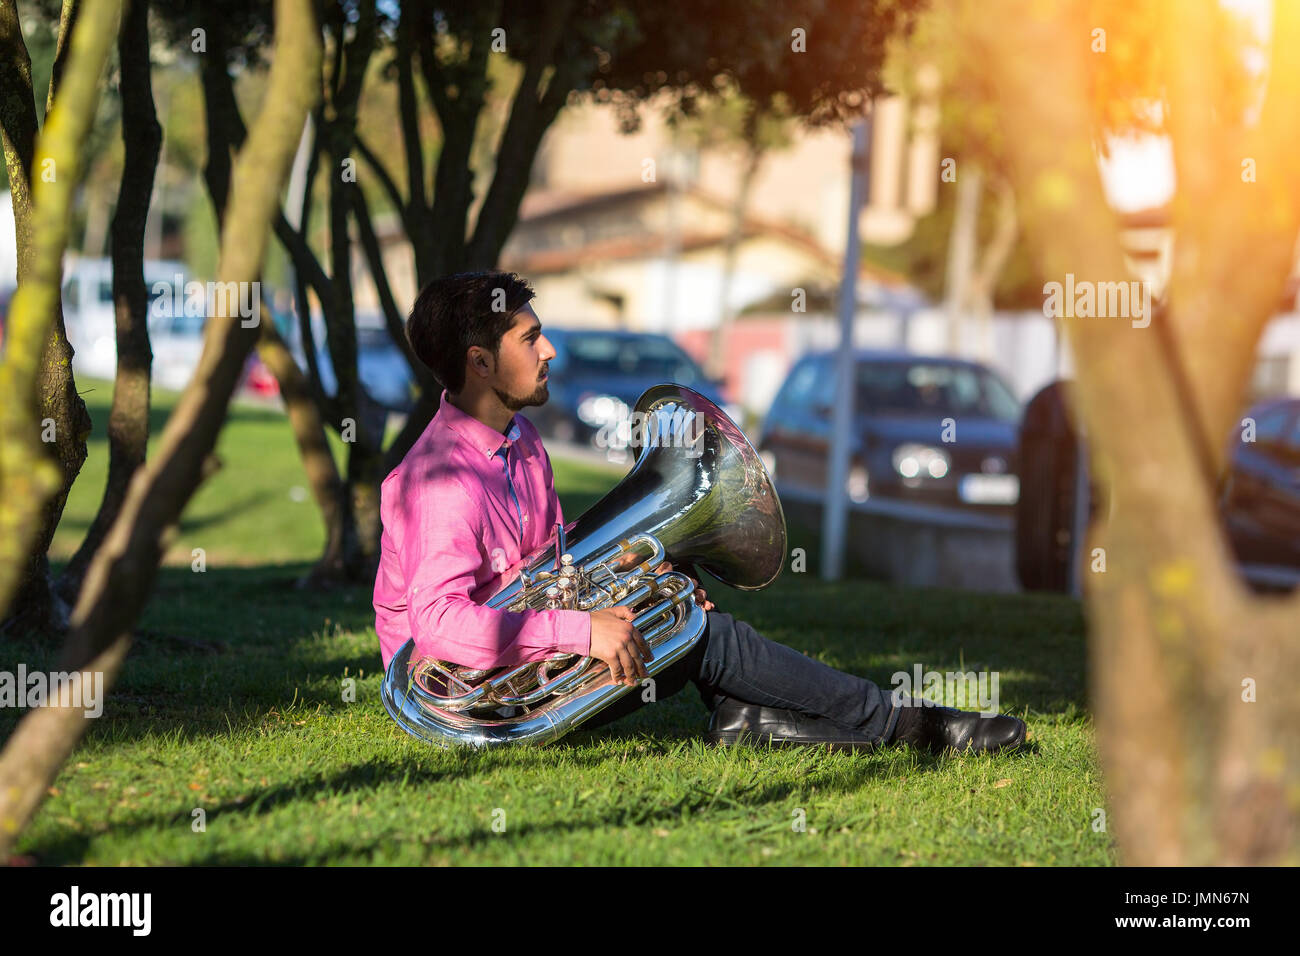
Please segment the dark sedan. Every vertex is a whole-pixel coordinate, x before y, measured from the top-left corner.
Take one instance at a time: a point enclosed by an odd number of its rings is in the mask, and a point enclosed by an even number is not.
[[[617,446],[617,431],[620,422],[629,422],[636,401],[649,387],[666,382],[689,386],[723,408],[724,402],[716,384],[708,379],[695,361],[668,337],[656,334],[600,330],[563,329],[546,325],[543,333],[556,349],[556,355],[549,363],[549,399],[545,405],[527,409],[525,413],[543,436],[609,449]]]
[[[1249,422],[1234,429],[1229,459],[1221,490],[1220,509],[1233,547],[1241,561],[1254,564],[1300,566],[1300,398],[1276,398],[1255,405],[1243,417]]]
[[[1007,386],[990,370],[974,362],[901,353],[861,351],[855,354],[855,416],[851,434],[850,467],[846,490],[853,501],[883,498],[932,504],[1005,510],[1015,504],[1019,491],[1016,454],[1021,406]],[[759,442],[759,451],[779,485],[823,493],[827,483],[835,385],[835,353],[806,354],[791,370],[767,415]]]

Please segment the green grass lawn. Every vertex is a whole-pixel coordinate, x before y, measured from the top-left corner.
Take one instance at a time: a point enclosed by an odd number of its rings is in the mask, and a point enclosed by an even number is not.
[[[1116,862],[1112,840],[1092,827],[1094,810],[1105,806],[1084,689],[1084,628],[1077,603],[1065,598],[896,589],[860,579],[828,585],[809,572],[787,573],[764,593],[742,594],[719,587],[710,597],[772,639],[888,687],[890,675],[919,663],[932,670],[998,670],[1002,708],[1028,720],[1032,751],[1011,756],[937,758],[906,749],[863,754],[709,748],[701,741],[707,713],[692,687],[596,732],[577,732],[548,748],[481,753],[438,750],[404,735],[379,703],[380,663],[369,586],[314,593],[293,586],[322,545],[323,531],[309,496],[286,423],[278,413],[236,406],[218,448],[225,465],[191,503],[144,616],[138,641],[104,712],[62,773],[18,847],[50,864],[432,863],[928,864],[1105,865]],[[93,516],[106,471],[107,385],[86,394],[96,426],[89,459],[71,497],[55,542],[55,557],[68,557]],[[571,518],[609,489],[617,473],[555,461],[557,485]],[[0,660],[51,670],[57,651],[31,635],[0,642]],[[206,550],[206,572],[191,571],[192,547]],[[7,737],[18,715],[0,710],[0,734]],[[156,432],[174,397],[159,393]],[[344,678],[355,678],[356,702],[343,702]],[[809,536],[792,528],[792,547]]]

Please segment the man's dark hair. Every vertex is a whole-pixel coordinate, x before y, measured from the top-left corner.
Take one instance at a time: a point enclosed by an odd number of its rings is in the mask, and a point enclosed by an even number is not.
[[[466,353],[472,345],[490,350],[497,357],[502,337],[512,327],[515,314],[535,297],[534,290],[516,274],[492,271],[457,274],[433,280],[418,294],[406,323],[406,334],[414,353],[433,373],[438,382],[453,395],[464,388]]]

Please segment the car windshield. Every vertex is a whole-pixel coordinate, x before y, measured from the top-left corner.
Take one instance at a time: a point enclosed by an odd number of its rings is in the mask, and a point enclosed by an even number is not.
[[[657,338],[625,338],[616,336],[581,334],[566,339],[568,373],[577,376],[623,376],[691,384],[701,376],[698,368],[688,356],[669,341]]]
[[[989,372],[967,366],[936,364],[877,363],[858,365],[856,402],[858,411],[869,414],[890,413],[909,415],[940,414],[945,415],[975,415],[1007,422],[1018,422],[1021,412],[1019,403],[1004,384]]]

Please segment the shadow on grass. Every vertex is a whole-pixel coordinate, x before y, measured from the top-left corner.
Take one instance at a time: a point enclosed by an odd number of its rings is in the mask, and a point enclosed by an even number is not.
[[[592,807],[511,828],[520,835],[567,836],[625,826],[674,825],[685,815],[710,814],[722,825],[745,828],[763,806],[787,800],[797,791],[848,792],[884,774],[941,772],[949,760],[982,761],[980,756],[933,755],[894,748],[862,755],[830,754],[821,749],[772,750],[744,747],[714,752],[702,739],[708,715],[693,686],[595,731],[578,731],[541,751],[435,752],[405,738],[384,718],[378,696],[380,664],[369,585],[303,591],[294,586],[309,564],[215,568],[199,575],[186,568],[163,568],[140,626],[148,638],[137,642],[90,738],[110,745],[165,737],[226,739],[250,728],[272,736],[295,733],[294,718],[311,717],[310,735],[364,708],[367,730],[375,740],[376,758],[323,775],[274,779],[264,791],[205,804],[209,820],[254,820],[296,806],[309,813],[320,800],[354,793],[403,800],[408,787],[431,788],[512,770],[568,765],[586,771],[684,753],[740,769],[741,785],[721,793],[714,777],[685,770],[679,790],[616,806]],[[945,591],[907,591],[859,580],[830,584],[805,575],[787,574],[767,591],[742,594],[718,587],[726,610],[750,622],[764,635],[887,687],[892,672],[909,671],[915,662],[934,670],[1000,669],[1002,711],[1085,718],[1083,622],[1076,602],[1053,597],[984,595]],[[359,840],[349,832],[276,861],[301,864],[380,855],[383,839]],[[45,864],[81,862],[100,835],[63,828],[29,848]],[[0,640],[0,661],[26,662],[29,669],[52,669],[59,653],[38,635]],[[113,833],[132,835],[189,824],[187,808],[145,811],[113,819]],[[486,826],[462,832],[422,836],[422,853],[471,853],[499,835]],[[267,863],[257,851],[232,848],[204,855],[202,864]],[[341,702],[340,678],[357,676],[358,703]],[[21,714],[9,708],[0,713],[0,736],[6,736]],[[793,762],[798,772],[779,781],[768,774]],[[373,715],[392,733],[375,737]],[[1018,756],[1037,757],[1039,748],[1032,741]]]
[[[229,502],[219,509],[206,512],[198,515],[183,514],[179,524],[179,531],[184,534],[191,534],[211,526],[219,526],[242,513],[253,510],[272,500],[278,500],[279,496],[268,491],[263,491],[250,494]],[[61,530],[78,532],[84,535],[90,528],[93,518],[66,514],[61,518],[59,526]]]
[[[78,389],[78,394],[84,399],[92,421],[92,428],[89,440],[107,441],[106,437],[113,392],[113,382],[104,380],[86,379]],[[239,401],[234,401],[230,404],[225,425],[242,422],[253,423],[284,423],[285,416],[281,405],[264,407]],[[160,435],[175,406],[179,394],[169,390],[154,388],[149,413],[149,434],[154,436]]]
[[[359,706],[382,712],[377,690],[382,673],[369,584],[310,591],[294,586],[311,565],[305,564],[215,568],[196,574],[185,568],[163,568],[140,624],[141,633],[92,733],[118,741],[179,730],[184,736],[219,735],[258,725],[290,708],[312,708],[337,717]],[[933,671],[991,671],[999,674],[1000,711],[1081,716],[1085,708],[1085,643],[1078,603],[1054,596],[973,594],[953,591],[910,591],[861,580],[827,583],[806,574],[786,574],[765,592],[741,593],[718,586],[708,590],[722,608],[750,622],[764,635],[847,672],[867,677],[888,691],[895,673],[912,673],[916,664]],[[694,689],[689,686],[665,708],[644,708],[599,731],[575,734],[574,740],[587,742],[645,730],[658,734],[702,734],[708,717]],[[54,668],[59,652],[38,634],[0,639],[0,661],[25,662],[29,670]],[[358,703],[343,704],[340,691],[343,676],[357,677]],[[9,708],[0,715],[0,734],[7,735],[20,714]]]
[[[824,794],[855,792],[882,773],[888,764],[869,758],[825,762],[821,753],[806,753],[806,769],[796,780],[761,782],[758,770],[727,794],[710,781],[685,779],[681,794],[571,816],[561,812],[545,822],[516,824],[510,829],[515,838],[537,835],[573,839],[584,830],[594,834],[607,829],[677,824],[686,817],[741,815],[757,819],[765,806],[782,803],[811,789]],[[252,798],[238,798],[204,806],[209,827],[224,818],[247,821],[295,805],[311,807],[324,798],[335,799],[358,793],[378,797],[377,789],[401,780],[403,786],[422,786],[475,777],[510,765],[507,755],[498,752],[453,752],[454,766],[435,770],[416,770],[394,760],[355,766],[334,774],[273,787]],[[629,737],[615,734],[599,752],[577,741],[563,741],[548,749],[565,750],[565,762],[587,770],[616,762],[628,744],[648,744],[643,760],[678,752],[689,739]],[[27,848],[45,866],[83,861],[97,835],[66,832]],[[336,842],[314,846],[311,851],[275,859],[276,864],[297,865],[335,861],[340,854],[365,856],[383,844],[379,839],[362,846],[348,833]],[[473,852],[500,836],[488,825],[457,835],[428,834],[422,841],[425,851]],[[114,836],[128,837],[158,828],[169,829],[190,824],[190,809],[150,814],[113,822]],[[266,855],[244,851],[213,849],[197,865],[267,864]],[[913,765],[908,772],[938,770],[937,761]],[[746,747],[730,752],[737,763],[745,760]],[[783,815],[774,815],[780,829],[788,825]]]

